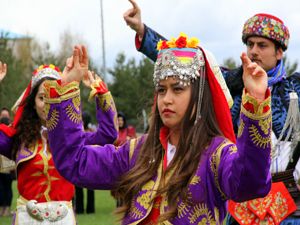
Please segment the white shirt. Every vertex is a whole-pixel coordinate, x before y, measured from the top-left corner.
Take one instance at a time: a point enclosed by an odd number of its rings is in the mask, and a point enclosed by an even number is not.
[[[168,140],[167,151],[167,167],[172,160],[173,159],[176,152],[176,146],[172,145]]]

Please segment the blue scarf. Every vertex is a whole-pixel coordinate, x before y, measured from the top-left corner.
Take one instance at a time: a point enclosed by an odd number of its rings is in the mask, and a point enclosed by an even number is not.
[[[283,62],[283,59],[281,59],[276,67],[275,67],[267,72],[268,78],[268,85],[269,87],[272,86],[283,79],[286,78],[286,73]]]

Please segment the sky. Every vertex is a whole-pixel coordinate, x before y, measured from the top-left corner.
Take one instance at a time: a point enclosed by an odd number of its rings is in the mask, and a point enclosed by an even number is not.
[[[233,57],[237,62],[241,53],[245,48],[241,40],[242,26],[247,19],[257,13],[269,13],[281,18],[288,27],[291,35],[289,47],[286,53],[290,61],[300,61],[300,29],[298,25],[300,21],[300,5],[298,0],[225,0],[136,0],[142,11],[142,18],[143,22],[167,38],[172,37],[177,37],[181,31],[190,36],[198,37],[202,46],[212,52],[221,65],[227,57]],[[100,68],[102,64],[102,52],[100,0],[53,0],[49,1],[43,0],[0,0],[1,5],[0,22],[0,28],[19,34],[27,34],[43,42],[49,42],[51,47],[54,51],[58,50],[61,35],[64,31],[68,30],[86,42],[92,59]],[[132,6],[127,0],[102,0],[103,7],[105,54],[107,68],[113,68],[117,54],[123,52],[130,58],[141,59],[141,54],[136,51],[134,44],[135,32],[128,27],[123,19],[123,13]]]

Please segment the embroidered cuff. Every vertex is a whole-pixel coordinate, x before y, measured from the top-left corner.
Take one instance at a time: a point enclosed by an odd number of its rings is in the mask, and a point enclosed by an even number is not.
[[[45,81],[44,85],[45,95],[45,102],[48,103],[60,103],[60,102],[68,99],[73,98],[76,96],[79,96],[80,92],[79,91],[79,83],[75,81],[65,84],[67,85],[62,85],[61,82],[61,80],[47,80],[49,81]]]
[[[110,92],[107,92],[107,93],[100,95],[99,94],[97,98],[98,106],[105,112],[106,112],[110,109],[112,108],[110,107],[114,107],[113,110],[116,111],[114,106],[114,102]]]
[[[92,84],[91,85],[91,89],[92,89],[89,96],[89,101],[91,101],[91,100],[94,96],[98,94],[103,95],[107,93],[108,92],[108,88],[107,88],[105,83],[100,79],[98,79]]]
[[[242,104],[241,111],[249,117],[253,119],[257,119],[265,117],[271,113],[271,94],[270,89],[267,89],[265,99],[263,102],[259,103],[258,102],[255,98],[248,94],[244,89],[242,97]]]

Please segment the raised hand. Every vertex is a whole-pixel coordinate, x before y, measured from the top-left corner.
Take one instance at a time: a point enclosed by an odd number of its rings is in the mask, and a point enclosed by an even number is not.
[[[256,98],[258,102],[262,102],[265,99],[265,95],[268,87],[268,79],[267,74],[263,68],[261,67],[256,63],[251,61],[250,58],[245,54],[247,53],[242,53],[241,57],[243,69],[243,79],[244,85],[248,93],[252,96]]]
[[[134,7],[126,11],[123,15],[123,17],[127,24],[132,29],[137,32],[137,34],[141,37],[143,37],[144,33],[144,25],[142,22],[141,15],[141,11],[135,0],[129,0],[129,1],[132,5]]]
[[[68,58],[66,63],[66,67],[64,69],[62,79],[62,83],[68,83],[73,81],[77,81],[79,82],[85,77],[83,76],[87,76],[88,68],[88,55],[85,46],[77,45],[73,48],[73,53],[72,57]]]
[[[7,66],[4,62],[3,64],[0,60],[0,82],[3,80],[6,75],[7,71]]]
[[[93,71],[88,70],[88,72],[84,77],[82,81],[83,81],[83,83],[86,87],[90,87],[96,80],[98,80],[102,81],[102,79]]]

